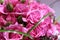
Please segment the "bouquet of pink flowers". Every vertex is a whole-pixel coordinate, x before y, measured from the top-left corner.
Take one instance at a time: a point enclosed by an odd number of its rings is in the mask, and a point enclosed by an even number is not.
[[[0,40],[58,40],[58,35],[60,35],[60,23],[58,23],[55,19],[55,13],[54,15],[55,11],[53,9],[48,6],[44,4],[38,3],[34,0],[0,0]]]

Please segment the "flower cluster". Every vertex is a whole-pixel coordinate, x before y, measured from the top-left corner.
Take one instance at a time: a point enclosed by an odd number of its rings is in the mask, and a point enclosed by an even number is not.
[[[35,40],[57,40],[58,37],[57,36],[59,35],[60,29],[60,23],[56,22],[54,18],[55,14],[54,15],[55,11],[53,9],[48,6],[44,4],[38,3],[34,0],[3,0],[5,1],[1,0],[0,3],[0,30],[13,30],[26,33],[30,34],[31,37]],[[15,32],[11,33],[12,32],[0,32],[0,36],[1,34],[0,39],[1,40],[22,40],[20,39],[29,40],[33,40],[28,37],[24,37],[24,35],[23,34],[19,34]],[[41,21],[41,23],[39,23],[39,25],[30,32],[28,31],[33,28],[36,23],[40,20],[46,15],[50,13],[51,15],[48,16]]]

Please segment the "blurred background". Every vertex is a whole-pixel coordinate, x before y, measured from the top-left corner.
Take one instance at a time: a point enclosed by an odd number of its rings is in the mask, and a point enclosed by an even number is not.
[[[55,10],[56,18],[58,21],[59,23],[60,21],[60,0],[35,0],[40,3],[46,3],[44,4],[48,5]]]

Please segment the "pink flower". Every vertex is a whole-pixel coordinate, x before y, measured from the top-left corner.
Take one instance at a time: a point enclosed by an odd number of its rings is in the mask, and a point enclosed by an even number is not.
[[[29,6],[25,4],[16,4],[15,8],[14,8],[16,12],[25,12],[29,11]],[[16,8],[17,8],[17,9],[16,10]]]
[[[4,3],[2,4],[6,5],[6,4],[10,3],[15,6],[18,2],[18,0],[4,0]]]
[[[0,17],[0,25],[5,25],[7,23],[5,19],[4,21],[4,19],[1,15]]]
[[[53,9],[48,6],[44,4],[40,4],[33,0],[4,0],[4,2],[1,6],[0,4],[0,24],[1,28],[3,28],[6,30],[13,30],[26,33],[29,31],[27,30],[30,30],[41,18],[49,13],[51,13],[53,17],[54,16],[56,15],[54,14],[55,12]],[[41,23],[34,29],[29,33],[34,39],[35,40],[39,40],[41,39],[38,37],[42,36],[46,36],[44,35],[49,36],[47,37],[54,35],[52,36],[57,35],[59,35],[60,29],[60,24],[59,23],[53,24],[53,18],[52,20],[51,16],[49,16],[47,17],[41,21]],[[1,37],[4,38],[2,40],[6,39],[7,40],[20,40],[24,37],[23,36],[22,34],[19,34],[15,32],[11,33],[7,32],[3,32],[3,35],[1,33],[0,35],[2,35]],[[27,36],[25,40],[32,40],[29,38]],[[10,22],[12,23],[7,26],[5,25],[9,22]],[[19,16],[23,16],[22,17],[18,19]],[[17,21],[22,21],[22,23],[20,23]],[[26,25],[25,23],[26,21]],[[20,19],[21,19],[22,20],[20,20]],[[25,25],[27,26],[24,26]],[[2,26],[3,26],[4,27],[2,27]],[[0,40],[1,40],[1,39],[0,38]]]
[[[25,33],[29,30],[21,25],[23,24],[19,24],[16,22],[15,24],[11,24],[10,26],[5,29],[10,30],[14,30],[22,32],[26,32]]]
[[[1,40],[5,40],[4,35],[3,37],[3,32],[0,32],[0,38]]]
[[[35,23],[39,21],[39,19],[43,18],[42,17],[50,12],[53,14],[54,12],[55,11],[44,4],[40,4],[40,5],[37,3],[32,3],[30,6],[30,8],[26,15],[26,18],[22,18],[25,20],[22,21],[27,20],[25,21],[30,22],[34,24]]]
[[[9,25],[11,26],[4,28],[7,30],[13,30],[22,32],[27,33],[28,29],[27,29],[23,27],[21,27],[23,26],[18,24],[18,23],[13,24],[15,25]],[[7,36],[4,36],[7,40],[10,39],[8,40],[13,40],[11,39],[16,40],[17,39],[18,40],[22,39],[23,35],[17,34],[16,32],[10,33],[7,32],[6,34],[4,32],[4,35],[5,35]]]
[[[41,17],[40,18],[41,15],[39,11],[37,10],[32,10],[32,11],[27,17],[27,21],[33,23],[34,23],[38,22]]]
[[[16,21],[15,15],[11,14],[13,15],[8,14],[6,18],[6,21],[9,22],[15,23]]]
[[[50,29],[48,29],[48,31],[47,31],[47,36],[54,35],[54,36],[57,35],[58,36],[60,34],[60,30],[59,30],[60,29],[59,27],[60,27],[59,24],[51,24],[51,28]],[[59,29],[58,29],[59,28]]]
[[[45,35],[45,30],[40,26],[42,25],[38,25],[35,29],[30,32],[30,34],[31,36],[36,38],[41,36]],[[29,29],[31,29],[31,27],[34,27],[32,26],[34,25],[29,23],[26,27]]]
[[[4,6],[2,5],[0,5],[0,13],[4,13]]]
[[[18,40],[22,39],[22,35],[17,34],[15,33],[11,33],[5,32],[4,31],[3,36],[5,39],[6,40]]]
[[[28,5],[32,2],[34,2],[34,0],[19,0],[20,2],[20,3],[24,4],[28,4]]]

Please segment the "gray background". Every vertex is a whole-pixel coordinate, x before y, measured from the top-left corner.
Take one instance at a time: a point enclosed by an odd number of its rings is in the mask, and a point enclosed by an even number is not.
[[[60,15],[60,0],[37,0],[37,2],[42,3],[46,3],[44,4],[48,5],[56,11],[55,15],[56,13],[56,19],[59,18],[59,19],[58,20],[60,23],[60,17],[59,17]]]

